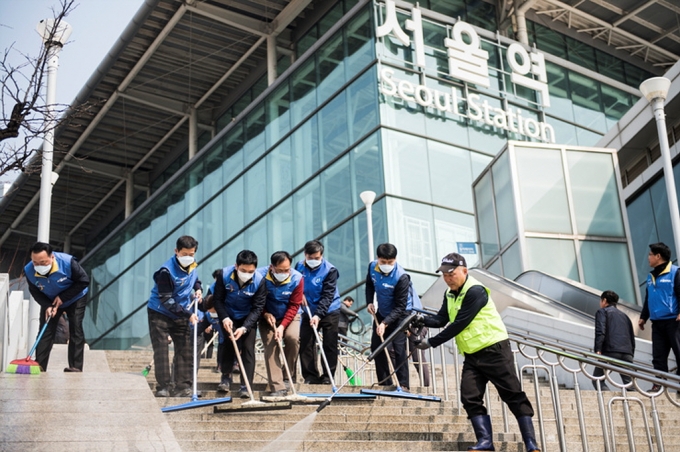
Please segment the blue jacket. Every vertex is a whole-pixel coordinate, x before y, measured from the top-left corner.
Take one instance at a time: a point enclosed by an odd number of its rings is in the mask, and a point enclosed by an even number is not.
[[[44,276],[37,273],[32,262],[30,262],[23,268],[29,284],[39,290],[42,300],[50,303],[41,302],[39,298],[34,295],[34,297],[41,306],[49,306],[57,296],[61,296],[62,304],[60,308],[65,308],[77,301],[88,293],[88,289],[87,285],[74,293],[70,293],[69,288],[73,287],[76,282],[81,283],[89,283],[87,276],[80,267],[78,272],[84,274],[84,281],[82,275],[76,278],[73,273],[72,264],[73,257],[67,254],[58,252],[53,252],[54,261],[49,274]]]
[[[263,310],[266,299],[266,290],[262,274],[256,271],[250,281],[241,288],[235,269],[235,264],[222,269],[222,275],[215,287],[214,300],[215,310],[217,311],[220,323],[228,317],[233,321],[238,321],[244,319],[243,326],[248,330],[252,329],[256,324]]]
[[[148,302],[148,308],[164,315],[172,319],[176,319],[184,317],[193,313],[193,309],[189,312],[189,307],[191,304],[191,296],[195,285],[198,280],[198,274],[195,270],[197,265],[195,262],[189,266],[188,270],[184,270],[179,264],[174,255],[164,263],[154,276],[155,276],[164,269],[169,273],[173,284],[172,294],[170,299],[162,301],[159,291],[158,284],[155,283]]]
[[[678,267],[669,263],[667,266],[656,278],[650,273],[647,277],[647,295],[646,304],[649,310],[649,317],[652,321],[657,320],[666,320],[675,319],[678,314],[678,302],[674,288],[675,284],[676,275],[678,271]]]
[[[303,279],[302,274],[293,268],[288,278],[282,282],[275,281],[269,273],[269,267],[260,267],[257,271],[263,275],[267,292],[265,307],[265,312],[272,314],[277,321],[282,321],[291,301],[291,296],[296,288],[302,283]],[[283,326],[287,328],[287,324]]]
[[[402,317],[406,312],[411,311],[413,307],[422,308],[422,305],[418,296],[413,287],[409,276],[401,265],[397,263],[389,274],[384,274],[379,267],[376,259],[369,264],[366,290],[367,294],[367,303],[371,303],[374,291],[378,302],[378,313],[381,319],[385,319],[385,324],[390,324]]]
[[[311,269],[302,261],[298,262],[295,269],[302,274],[305,281],[304,286],[304,294],[312,314],[322,318],[332,312],[339,310],[341,302],[339,293],[337,287],[337,280],[339,273],[335,267],[324,258],[318,267]],[[306,310],[303,311],[306,316]]]

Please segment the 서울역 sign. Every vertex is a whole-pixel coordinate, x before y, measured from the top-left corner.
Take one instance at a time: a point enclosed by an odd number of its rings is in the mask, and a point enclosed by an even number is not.
[[[478,94],[470,92],[467,98],[467,114],[461,113],[458,108],[460,98],[459,89],[453,85],[449,90],[441,91],[394,77],[394,70],[384,66],[380,71],[380,91],[385,95],[402,99],[407,102],[414,102],[426,108],[431,108],[461,116],[528,137],[546,142],[555,143],[555,133],[552,126],[544,122],[528,117],[523,117],[521,109],[509,107],[505,109],[492,106]],[[443,43],[448,59],[448,75],[462,81],[486,88],[490,87],[488,63],[489,53],[482,49],[479,36],[473,26],[459,20],[452,28],[451,38],[445,38]],[[540,104],[544,107],[549,107],[550,103],[544,54],[535,51],[529,52],[520,43],[512,43],[507,48],[507,62],[511,72],[511,83],[539,92]],[[425,48],[422,24],[422,14],[418,5],[414,6],[411,11],[411,18],[405,21],[405,27],[412,35],[412,39],[401,27],[398,21],[396,7],[394,0],[385,0],[385,21],[376,28],[376,36],[380,38],[391,34],[405,46],[411,47],[413,42],[414,65],[425,69]]]

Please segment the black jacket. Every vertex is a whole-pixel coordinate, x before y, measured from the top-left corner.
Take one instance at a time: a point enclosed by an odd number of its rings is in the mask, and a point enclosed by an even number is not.
[[[595,340],[594,351],[606,355],[610,353],[634,354],[635,346],[635,338],[632,323],[628,316],[619,310],[614,306],[608,306],[598,310],[596,314],[595,329]]]

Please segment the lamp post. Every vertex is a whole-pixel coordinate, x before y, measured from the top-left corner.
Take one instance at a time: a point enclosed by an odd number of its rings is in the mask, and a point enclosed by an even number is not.
[[[640,90],[645,97],[650,103],[652,107],[657,126],[661,156],[663,165],[665,183],[670,213],[673,236],[675,244],[675,255],[676,259],[680,259],[680,213],[678,205],[675,182],[667,135],[664,106],[665,102],[671,82],[670,80],[664,77],[654,77],[644,81],[640,86]]]
[[[364,191],[360,193],[360,197],[366,208],[367,222],[367,231],[369,254],[369,261],[373,262],[374,258],[373,230],[372,219],[372,205],[376,197],[376,193],[372,191]]]
[[[56,99],[56,78],[59,60],[59,54],[61,49],[70,36],[73,28],[61,19],[58,23],[55,19],[44,19],[37,24],[36,29],[42,39],[46,49],[47,66],[45,136],[43,144],[41,180],[39,210],[38,233],[38,241],[48,243],[49,239],[51,210],[51,197],[52,187],[58,178],[58,174],[52,171],[55,119],[54,114]]]

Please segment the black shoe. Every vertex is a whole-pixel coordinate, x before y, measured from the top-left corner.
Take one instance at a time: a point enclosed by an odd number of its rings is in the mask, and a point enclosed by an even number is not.
[[[331,382],[330,378],[326,378],[328,377],[322,379],[320,384],[325,385],[330,385],[331,383]]]
[[[311,377],[304,379],[304,384],[311,385],[315,384],[319,384],[319,382],[318,378]]]
[[[241,387],[239,393],[239,397],[242,399],[246,399],[250,398],[250,396],[246,388],[245,387]]]
[[[230,391],[231,380],[223,374],[220,384],[217,387],[217,391],[220,392],[229,393]]]
[[[71,367],[66,367],[68,368],[64,368],[64,372],[78,372],[76,373],[82,372],[82,370],[77,368]]]
[[[155,397],[169,397],[170,395],[170,393],[168,389],[166,388],[160,388],[159,390],[158,388],[155,394]]]

